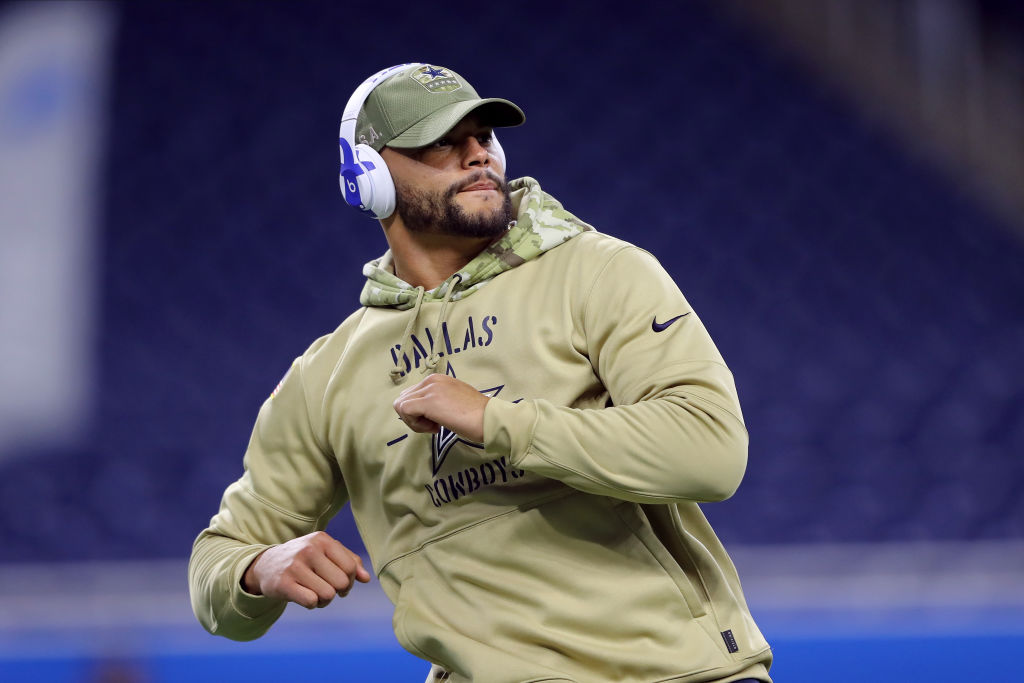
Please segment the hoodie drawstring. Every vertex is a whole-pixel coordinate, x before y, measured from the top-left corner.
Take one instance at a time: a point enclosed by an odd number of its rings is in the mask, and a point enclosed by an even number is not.
[[[416,288],[417,294],[416,301],[411,315],[402,337],[401,348],[409,353],[412,353],[412,333],[419,316],[425,291],[424,287],[420,286]],[[401,382],[403,373],[397,366],[388,372],[392,382],[397,385]]]
[[[456,291],[463,278],[460,274],[455,274],[449,284],[442,302],[436,324],[434,329],[429,331],[434,341],[434,347],[428,357],[424,360],[424,364],[420,369],[420,373],[435,372],[442,356],[439,350],[443,327],[446,317],[446,313]],[[415,356],[412,338],[422,307],[425,290],[421,285],[416,288],[417,295],[412,313],[402,336],[401,349],[411,357]],[[401,384],[404,372],[396,366],[389,371],[389,376],[394,384]]]
[[[435,341],[434,348],[430,354],[424,365],[420,373],[435,372],[441,357],[439,350],[442,331],[442,326],[445,321],[445,317],[447,310],[449,304],[455,291],[462,280],[461,274],[455,274],[449,286],[443,299],[433,334],[433,338]]]

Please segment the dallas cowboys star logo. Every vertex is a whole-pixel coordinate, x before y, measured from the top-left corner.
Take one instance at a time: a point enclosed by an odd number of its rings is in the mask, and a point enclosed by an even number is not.
[[[432,446],[431,451],[433,474],[436,476],[440,470],[450,450],[458,443],[462,443],[474,448],[483,449],[483,444],[464,439],[456,433],[441,425],[438,433],[432,435]],[[480,390],[480,393],[491,398],[497,397],[505,385],[501,385],[491,388]],[[445,374],[452,377],[456,376],[452,365],[448,362]]]
[[[445,73],[443,69],[438,68],[431,66],[426,66],[422,73],[429,76],[432,78],[436,78],[445,76]]]

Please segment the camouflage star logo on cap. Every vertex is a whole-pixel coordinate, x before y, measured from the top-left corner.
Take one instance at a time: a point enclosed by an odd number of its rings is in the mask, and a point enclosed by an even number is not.
[[[447,69],[430,65],[426,65],[412,71],[408,76],[419,83],[430,93],[448,93],[462,88],[462,83]]]

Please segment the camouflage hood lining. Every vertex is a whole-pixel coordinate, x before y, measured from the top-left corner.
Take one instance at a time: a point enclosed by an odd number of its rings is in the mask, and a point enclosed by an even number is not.
[[[517,208],[517,217],[509,231],[499,240],[480,253],[463,268],[437,287],[422,293],[422,301],[456,301],[467,297],[502,272],[516,267],[563,243],[577,235],[593,228],[564,209],[556,199],[543,191],[536,179],[524,177],[510,181],[509,186],[513,206]],[[394,275],[390,250],[380,258],[367,263],[363,269],[363,275],[368,279],[360,295],[360,303],[364,306],[394,307],[403,310],[416,306],[420,291]]]

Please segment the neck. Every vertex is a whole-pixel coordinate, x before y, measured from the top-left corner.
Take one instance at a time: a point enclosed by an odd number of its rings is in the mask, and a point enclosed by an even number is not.
[[[398,221],[384,226],[385,234],[392,256],[396,276],[415,287],[421,286],[428,290],[434,289],[452,275],[460,270],[482,251],[494,242],[497,238],[475,238],[410,232]]]

